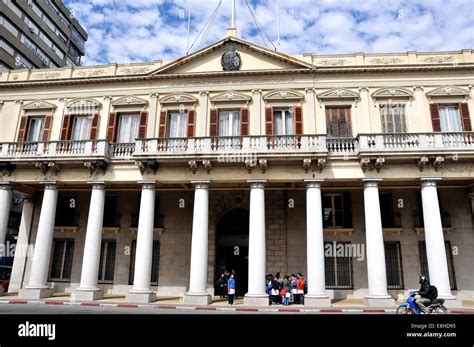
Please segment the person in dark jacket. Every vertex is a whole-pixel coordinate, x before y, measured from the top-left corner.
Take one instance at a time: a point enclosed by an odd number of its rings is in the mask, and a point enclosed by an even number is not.
[[[235,296],[236,283],[233,272],[232,274],[231,272],[230,278],[228,280],[227,284],[228,296],[229,304],[232,305],[233,305]]]
[[[426,307],[430,305],[431,301],[429,298],[430,288],[430,283],[426,278],[425,276],[420,276],[419,278],[419,282],[421,285],[420,290],[416,293],[415,298],[415,302],[420,309],[421,311],[426,312],[428,311]]]
[[[217,286],[219,293],[220,297],[223,298],[226,296],[227,290],[227,280],[228,282],[227,275],[227,271],[224,270],[217,282]]]

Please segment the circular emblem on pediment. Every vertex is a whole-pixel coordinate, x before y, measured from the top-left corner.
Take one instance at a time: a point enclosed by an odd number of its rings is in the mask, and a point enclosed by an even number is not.
[[[241,65],[241,58],[239,53],[235,51],[235,47],[233,46],[229,46],[224,53],[221,58],[221,64],[224,71],[235,71],[240,69]]]

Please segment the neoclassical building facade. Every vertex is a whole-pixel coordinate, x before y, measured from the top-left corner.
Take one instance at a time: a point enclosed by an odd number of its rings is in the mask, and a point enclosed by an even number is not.
[[[0,243],[5,243],[12,193],[16,192],[24,198],[9,291],[23,298],[46,298],[58,292],[68,292],[73,300],[97,300],[105,294],[124,295],[129,302],[154,302],[157,296],[182,296],[185,303],[208,304],[215,293],[215,282],[224,269],[236,271],[237,291],[247,305],[268,305],[264,276],[269,273],[303,273],[308,283],[307,306],[330,306],[333,299],[364,299],[368,306],[392,306],[397,296],[418,287],[418,275],[427,275],[451,308],[474,298],[474,234],[473,230],[474,196],[474,51],[470,49],[453,52],[411,52],[392,54],[305,55],[294,56],[276,52],[235,37],[232,32],[225,39],[174,61],[32,70],[0,71],[0,207]]]

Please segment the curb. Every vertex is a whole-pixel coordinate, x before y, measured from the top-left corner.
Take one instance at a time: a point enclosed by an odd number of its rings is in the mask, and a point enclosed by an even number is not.
[[[206,306],[187,306],[175,305],[153,304],[116,303],[102,303],[91,301],[78,302],[55,300],[29,300],[13,299],[11,300],[0,300],[0,304],[29,305],[29,304],[58,305],[84,306],[91,307],[138,308],[148,308],[187,311],[185,310],[202,311],[210,311],[214,312],[218,311],[235,312],[251,312],[255,313],[259,312],[288,313],[322,313],[326,314],[337,313],[388,313],[394,313],[397,309],[380,309],[358,308],[349,308],[345,309],[333,308],[324,308],[320,309],[314,308],[293,308],[285,307],[273,308],[267,307],[263,308],[249,307]],[[453,309],[448,311],[448,313],[455,314],[474,314],[474,310]]]

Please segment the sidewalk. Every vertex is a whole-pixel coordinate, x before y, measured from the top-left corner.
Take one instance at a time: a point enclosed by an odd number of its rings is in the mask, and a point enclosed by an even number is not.
[[[238,298],[233,306],[228,305],[227,300],[219,297],[213,297],[212,304],[205,306],[194,306],[182,303],[182,297],[158,297],[154,303],[144,304],[129,303],[125,301],[125,296],[110,295],[106,295],[103,299],[91,302],[74,302],[70,300],[70,295],[66,293],[56,293],[53,297],[39,300],[26,300],[20,299],[13,293],[0,297],[0,311],[1,309],[1,304],[33,304],[56,305],[76,305],[102,307],[145,308],[152,307],[159,309],[192,310],[207,311],[223,311],[246,312],[272,312],[295,313],[303,312],[314,313],[396,313],[396,307],[390,308],[370,308],[364,305],[361,300],[333,300],[332,307],[322,308],[313,308],[302,305],[293,305],[287,306],[275,305],[264,307],[257,307],[243,306],[243,298]],[[474,301],[463,301],[463,308],[449,310],[448,313],[459,314],[474,314]]]

